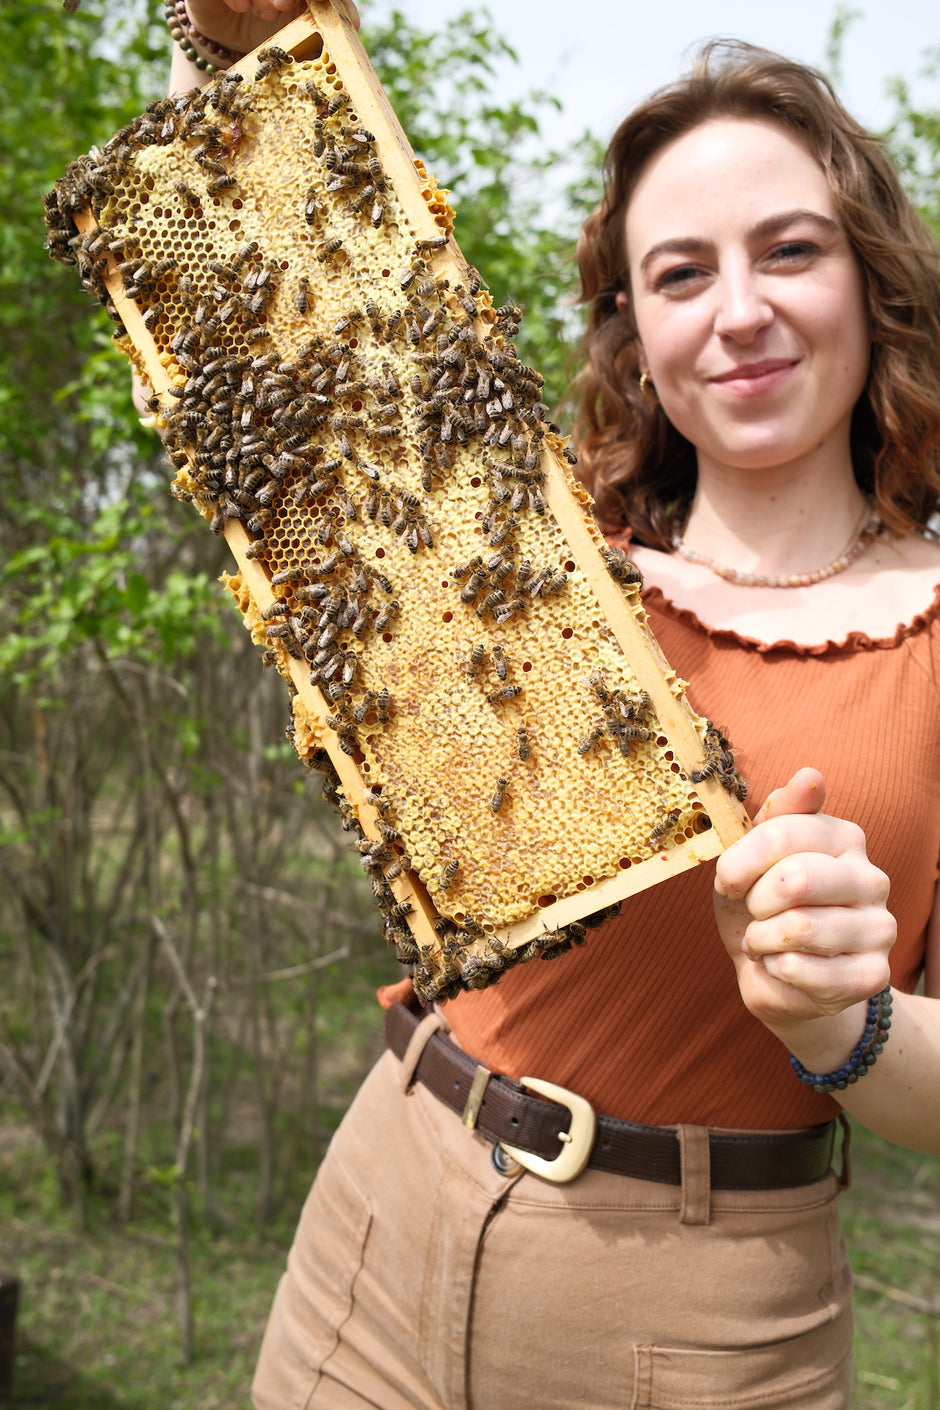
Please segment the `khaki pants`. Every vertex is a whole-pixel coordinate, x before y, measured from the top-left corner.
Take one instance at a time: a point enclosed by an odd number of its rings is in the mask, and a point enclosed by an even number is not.
[[[567,1186],[525,1173],[507,1179],[492,1164],[490,1144],[420,1086],[408,1087],[414,1062],[438,1016],[431,1015],[418,1030],[403,1063],[387,1052],[367,1080],[332,1143],[305,1207],[267,1328],[253,1388],[256,1410],[616,1410],[753,1407],[795,1410],[848,1410],[851,1384],[850,1277],[838,1225],[836,1174],[804,1188],[757,1192],[708,1191],[707,1150],[691,1131],[683,1189],[589,1170]]]

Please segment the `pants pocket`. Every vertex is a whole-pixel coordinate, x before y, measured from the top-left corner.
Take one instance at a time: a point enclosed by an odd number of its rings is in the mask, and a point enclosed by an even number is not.
[[[252,1387],[255,1410],[304,1410],[319,1380],[321,1369],[336,1347],[344,1324],[352,1312],[355,1281],[362,1267],[372,1215],[370,1202],[356,1185],[346,1167],[332,1152],[328,1152],[302,1214],[296,1237],[272,1307]]]
[[[736,1350],[706,1351],[663,1346],[642,1346],[635,1348],[635,1397],[630,1410],[774,1410],[850,1410],[852,1385],[851,1316],[847,1309],[832,1321],[800,1336],[764,1346]]]

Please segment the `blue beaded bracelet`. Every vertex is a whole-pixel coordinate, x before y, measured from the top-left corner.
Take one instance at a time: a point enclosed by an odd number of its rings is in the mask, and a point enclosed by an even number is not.
[[[863,1077],[874,1064],[888,1039],[891,1025],[892,998],[889,985],[877,995],[869,999],[864,1032],[846,1064],[837,1070],[826,1074],[811,1073],[790,1053],[790,1063],[800,1081],[812,1087],[815,1091],[829,1093],[843,1090]]]

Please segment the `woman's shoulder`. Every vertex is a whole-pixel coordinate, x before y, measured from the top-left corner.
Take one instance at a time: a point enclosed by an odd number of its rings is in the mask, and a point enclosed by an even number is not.
[[[705,630],[732,633],[745,641],[758,644],[793,643],[809,648],[855,641],[890,644],[900,639],[914,627],[924,626],[940,615],[940,543],[932,536],[914,534],[903,537],[880,536],[863,556],[842,573],[806,587],[778,589],[727,582],[702,565],[656,550],[639,547],[629,550],[648,587],[658,590],[666,604],[695,618]]]

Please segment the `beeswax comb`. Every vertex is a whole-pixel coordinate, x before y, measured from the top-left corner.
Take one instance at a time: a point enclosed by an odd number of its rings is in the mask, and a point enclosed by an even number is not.
[[[158,102],[104,146],[73,162],[46,201],[50,253],[72,264],[119,325],[116,338],[154,393],[152,408],[175,475],[173,489],[228,539],[238,569],[225,580],[262,654],[288,681],[297,753],[325,773],[324,791],[353,835],[392,943],[426,1001],[493,982],[508,965],[580,942],[587,923],[627,897],[718,854],[748,827],[728,740],[692,710],[647,625],[637,571],[599,535],[565,438],[547,421],[540,375],[522,363],[514,343],[520,310],[496,306],[452,238],[453,210],[411,150],[356,34],[327,0],[310,0],[309,12],[203,89]]]

